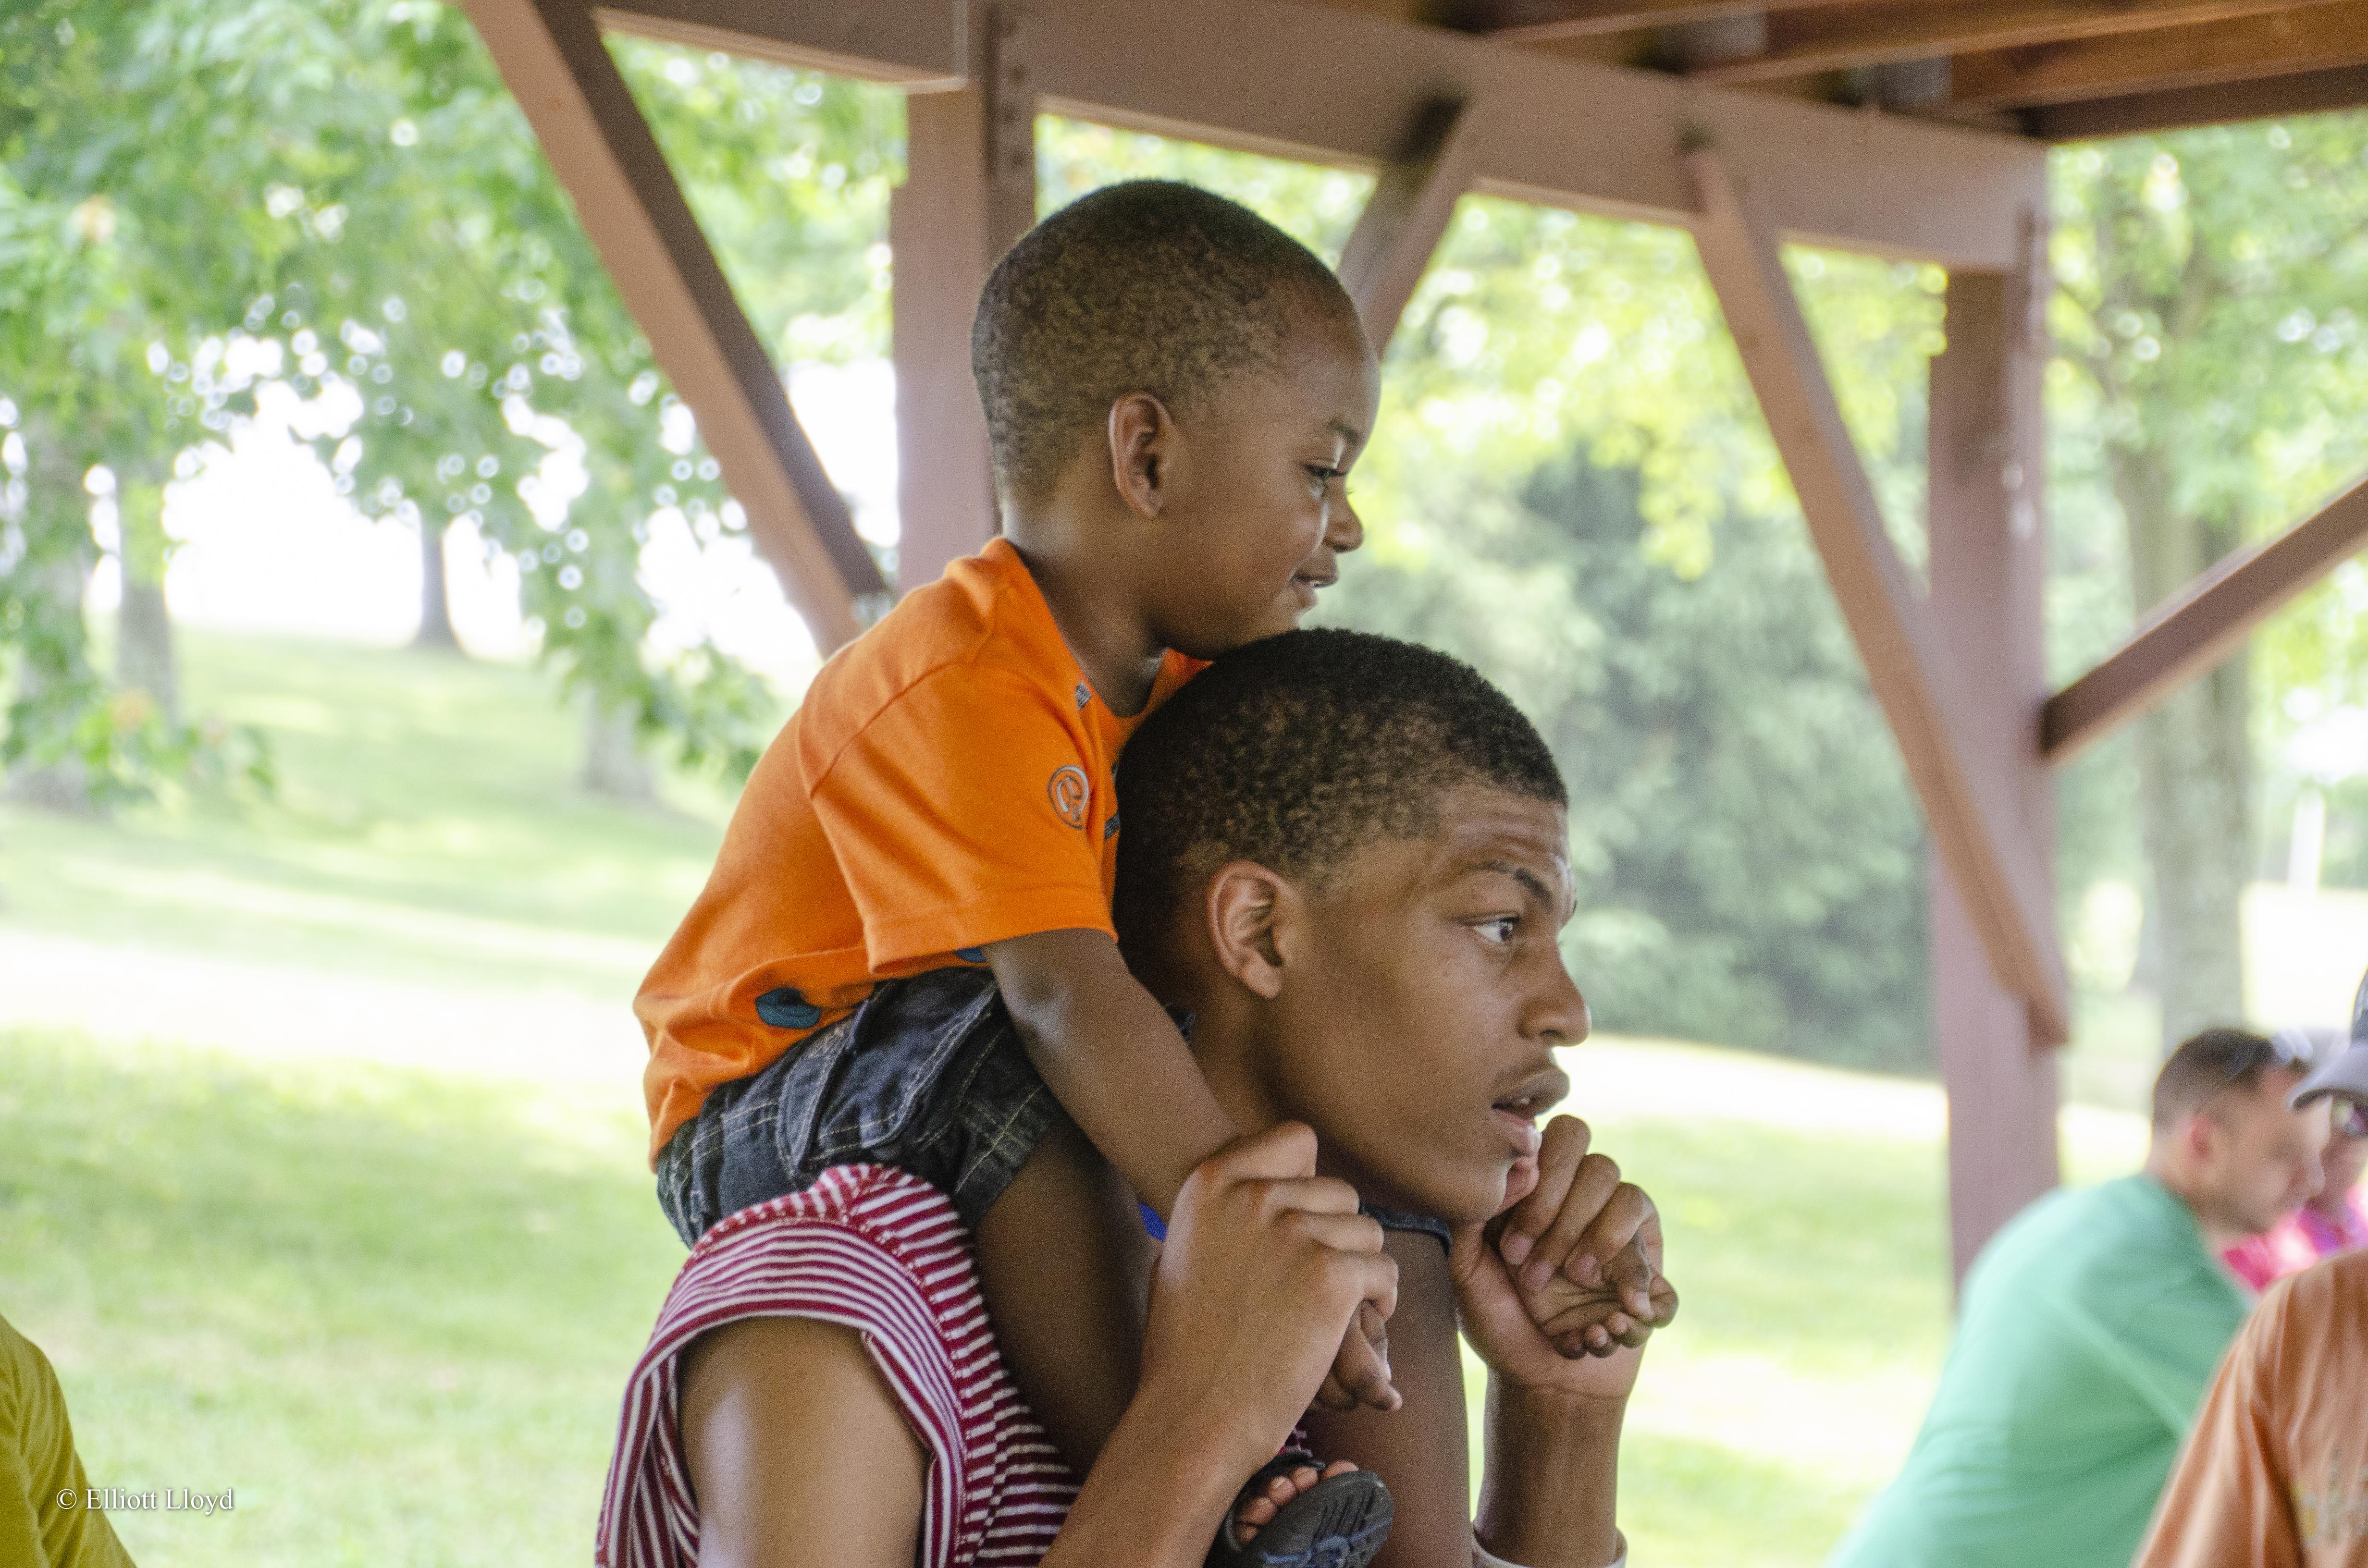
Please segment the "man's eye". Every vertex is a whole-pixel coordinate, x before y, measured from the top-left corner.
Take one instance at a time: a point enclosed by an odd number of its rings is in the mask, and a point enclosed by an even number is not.
[[[1474,927],[1488,940],[1498,945],[1509,944],[1516,935],[1520,923],[1519,916],[1505,916],[1483,922]]]

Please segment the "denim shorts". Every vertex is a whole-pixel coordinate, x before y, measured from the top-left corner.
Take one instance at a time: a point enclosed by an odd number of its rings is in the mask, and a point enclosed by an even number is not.
[[[944,1191],[973,1233],[1064,1111],[1029,1061],[990,970],[951,966],[882,983],[853,1013],[812,1034],[762,1071],[717,1088],[661,1151],[656,1172],[659,1201],[687,1245],[719,1221],[746,1206],[804,1188],[833,1165],[876,1163],[905,1170]]]
[[[660,1152],[656,1172],[659,1203],[687,1245],[739,1209],[807,1187],[830,1166],[882,1163],[917,1176],[946,1193],[972,1233],[1064,1112],[1030,1063],[990,970],[953,966],[880,983],[851,1015],[813,1033],[760,1073],[717,1087]],[[1362,1204],[1384,1228],[1427,1233],[1446,1245],[1449,1229],[1436,1218]],[[1181,1031],[1190,1034],[1191,1015],[1171,1008]],[[1166,1229],[1146,1208],[1146,1227],[1156,1236]]]

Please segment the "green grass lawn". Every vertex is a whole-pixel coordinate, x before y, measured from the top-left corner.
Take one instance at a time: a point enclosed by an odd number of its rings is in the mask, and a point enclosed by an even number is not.
[[[441,657],[200,634],[184,644],[192,706],[268,732],[285,783],[276,804],[202,796],[91,824],[0,807],[0,949],[90,968],[94,1022],[12,1017],[0,993],[0,1309],[57,1360],[96,1484],[237,1490],[233,1517],[122,1514],[117,1523],[137,1556],[155,1563],[582,1563],[622,1387],[681,1253],[651,1198],[632,1064],[536,1080],[485,1011],[563,998],[587,1018],[620,1018],[635,980],[707,872],[723,815],[719,791],[677,780],[658,810],[595,801],[573,786],[577,732],[537,674]],[[1663,1206],[1684,1314],[1649,1355],[1624,1449],[1622,1518],[1642,1563],[1814,1565],[1911,1437],[1946,1338],[1940,1100],[1933,1086],[1667,1043],[1611,1042],[1572,1051],[1573,1107]],[[244,1050],[243,1025],[280,1012],[302,996],[423,997],[421,1017],[460,1040],[464,1071],[351,1059],[370,1020],[323,1007],[317,1051]],[[2081,1176],[2126,1170],[2136,1147],[2129,1119],[2073,1112],[2066,1149]],[[202,993],[152,994],[159,955],[234,978]]]

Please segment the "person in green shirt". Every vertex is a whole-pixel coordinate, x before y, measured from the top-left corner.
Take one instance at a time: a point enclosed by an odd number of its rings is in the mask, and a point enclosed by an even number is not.
[[[50,1362],[38,1347],[0,1317],[0,1563],[11,1568],[131,1568],[131,1560],[119,1542],[104,1513],[86,1506],[92,1489],[74,1449],[63,1392]]]
[[[2209,1029],[2180,1044],[2157,1077],[2150,1152],[2141,1174],[2039,1199],[1997,1233],[1966,1277],[1958,1329],[1926,1420],[1898,1477],[1873,1503],[1829,1559],[1828,1568],[2127,1568],[2203,1394],[2251,1298],[2217,1260],[2227,1244],[2269,1228],[2317,1188],[2326,1112],[2286,1105],[2306,1065],[2289,1047],[2239,1029]]]

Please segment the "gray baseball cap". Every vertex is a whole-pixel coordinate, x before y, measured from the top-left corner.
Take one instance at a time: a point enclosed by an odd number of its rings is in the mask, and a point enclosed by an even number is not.
[[[2293,1093],[2290,1103],[2296,1109],[2322,1097],[2336,1096],[2368,1104],[2368,974],[2364,976],[2355,995],[2348,1043],[2320,1062]]]

